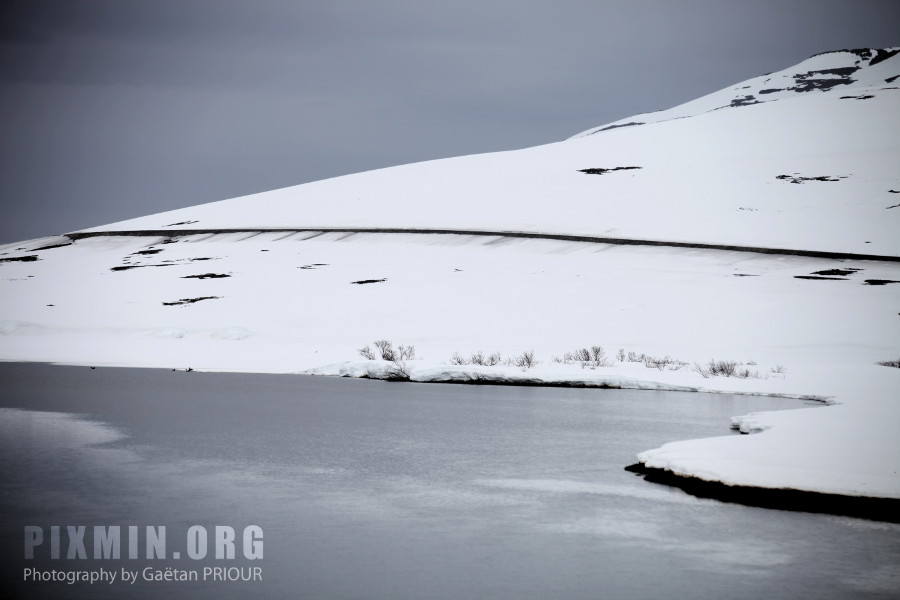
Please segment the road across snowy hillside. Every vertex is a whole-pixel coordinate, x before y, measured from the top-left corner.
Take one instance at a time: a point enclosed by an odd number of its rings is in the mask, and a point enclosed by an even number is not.
[[[194,235],[236,233],[256,234],[271,233],[351,233],[449,235],[500,237],[553,240],[602,244],[670,247],[803,256],[819,258],[865,260],[900,262],[900,256],[891,256],[842,252],[831,252],[783,248],[771,248],[733,245],[623,238],[600,237],[549,233],[504,231],[436,229],[380,228],[315,228],[293,229],[288,228],[244,229],[228,229],[139,230],[76,232],[64,236],[72,240],[108,236],[147,237],[163,237],[174,238]]]

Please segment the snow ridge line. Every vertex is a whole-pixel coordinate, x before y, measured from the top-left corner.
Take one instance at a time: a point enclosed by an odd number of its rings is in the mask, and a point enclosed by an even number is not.
[[[900,256],[764,247],[637,239],[531,232],[443,229],[401,228],[353,228],[314,227],[310,228],[227,228],[209,229],[89,231],[67,233],[63,235],[74,241],[87,238],[111,236],[158,237],[178,237],[207,234],[252,233],[301,233],[305,232],[338,233],[365,233],[435,235],[458,235],[536,239],[619,245],[655,246],[786,255],[833,259],[865,260],[891,262],[900,262]]]

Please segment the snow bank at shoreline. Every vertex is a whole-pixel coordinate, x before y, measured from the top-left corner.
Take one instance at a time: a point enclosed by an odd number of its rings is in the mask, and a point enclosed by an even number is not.
[[[827,398],[810,394],[777,392],[778,386],[764,385],[765,378],[759,378],[756,385],[744,383],[741,378],[705,378],[689,372],[687,368],[683,371],[660,371],[632,363],[623,363],[597,368],[582,368],[571,365],[549,365],[526,369],[510,366],[460,365],[436,364],[432,361],[419,366],[415,360],[404,363],[409,373],[408,381],[416,383],[436,383],[598,388],[603,389],[625,389],[754,395],[812,400],[828,404]],[[299,374],[394,380],[405,380],[397,377],[397,365],[389,361],[375,360],[371,361],[350,361],[304,370]],[[759,388],[772,388],[765,391]]]
[[[418,367],[407,364],[410,382],[555,386],[678,391],[776,396],[816,400],[824,404],[811,415],[807,410],[768,411],[733,417],[732,427],[751,436],[730,436],[675,442],[638,454],[638,461],[648,468],[664,470],[682,476],[739,486],[806,491],[842,495],[900,499],[900,444],[896,443],[900,414],[897,395],[900,370],[877,366],[850,369],[844,374],[850,385],[828,382],[828,387],[840,395],[828,399],[818,394],[774,391],[781,389],[796,389],[797,383],[786,385],[784,379],[738,379],[723,377],[704,378],[694,373],[675,371],[658,372],[629,365],[592,370],[540,367],[531,370],[509,367],[426,365]],[[397,366],[382,360],[341,363],[308,370],[303,374],[391,379]],[[822,387],[816,372],[809,372],[794,378],[815,389]]]

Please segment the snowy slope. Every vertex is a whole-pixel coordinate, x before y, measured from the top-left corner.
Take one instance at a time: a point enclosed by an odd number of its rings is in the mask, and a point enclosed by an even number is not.
[[[358,174],[159,214],[99,227],[87,231],[243,228],[418,228],[529,232],[774,247],[900,256],[900,210],[887,208],[900,202],[892,190],[900,190],[900,80],[900,53],[874,64],[850,52],[822,54],[769,78],[758,78],[655,116],[644,126],[619,128],[530,149],[426,162]],[[762,96],[763,86],[786,86],[807,72],[854,69],[853,76],[840,79],[842,85],[808,91],[783,91]],[[731,107],[735,92],[753,91],[766,102]],[[641,167],[595,175],[580,170]]]
[[[583,137],[622,127],[628,127],[689,117],[713,111],[776,101],[797,99],[824,93],[834,92],[842,99],[869,99],[862,96],[882,91],[888,87],[897,85],[897,66],[895,56],[900,52],[900,48],[866,49],[833,51],[821,53],[781,71],[760,76],[666,110],[637,115],[585,131],[572,137]]]
[[[899,425],[900,370],[874,364],[900,356],[900,260],[900,136],[900,55],[885,50],[821,54],[785,71],[751,80],[667,111],[622,120],[645,125],[594,129],[567,141],[524,150],[427,162],[343,177],[101,226],[73,235],[0,246],[0,359],[195,369],[384,376],[394,367],[389,362],[362,360],[356,349],[382,338],[416,346],[416,358],[406,364],[414,381],[491,379],[657,389],[720,391],[828,399],[830,406],[742,418],[742,427],[764,433],[672,443],[640,455],[646,465],[727,483],[900,498],[900,445],[893,430]],[[870,255],[889,260],[803,256],[513,237],[514,232],[791,249]],[[531,349],[540,363],[532,367],[451,365],[454,352],[466,357],[480,350],[512,359]],[[603,345],[607,365],[589,368],[552,361],[575,349]],[[713,376],[706,365],[710,359],[737,361],[749,378]],[[629,353],[677,360],[661,369],[627,357]],[[412,230],[470,231],[465,234],[412,234]],[[315,228],[365,230],[323,233]]]

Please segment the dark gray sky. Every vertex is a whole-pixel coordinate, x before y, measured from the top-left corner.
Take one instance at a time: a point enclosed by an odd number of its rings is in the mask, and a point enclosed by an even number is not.
[[[435,158],[525,147],[563,139],[584,129],[641,112],[664,109],[753,76],[781,69],[828,49],[899,46],[900,1],[889,0],[331,0],[1,0],[0,7],[0,244],[60,233],[167,210],[365,170]]]

